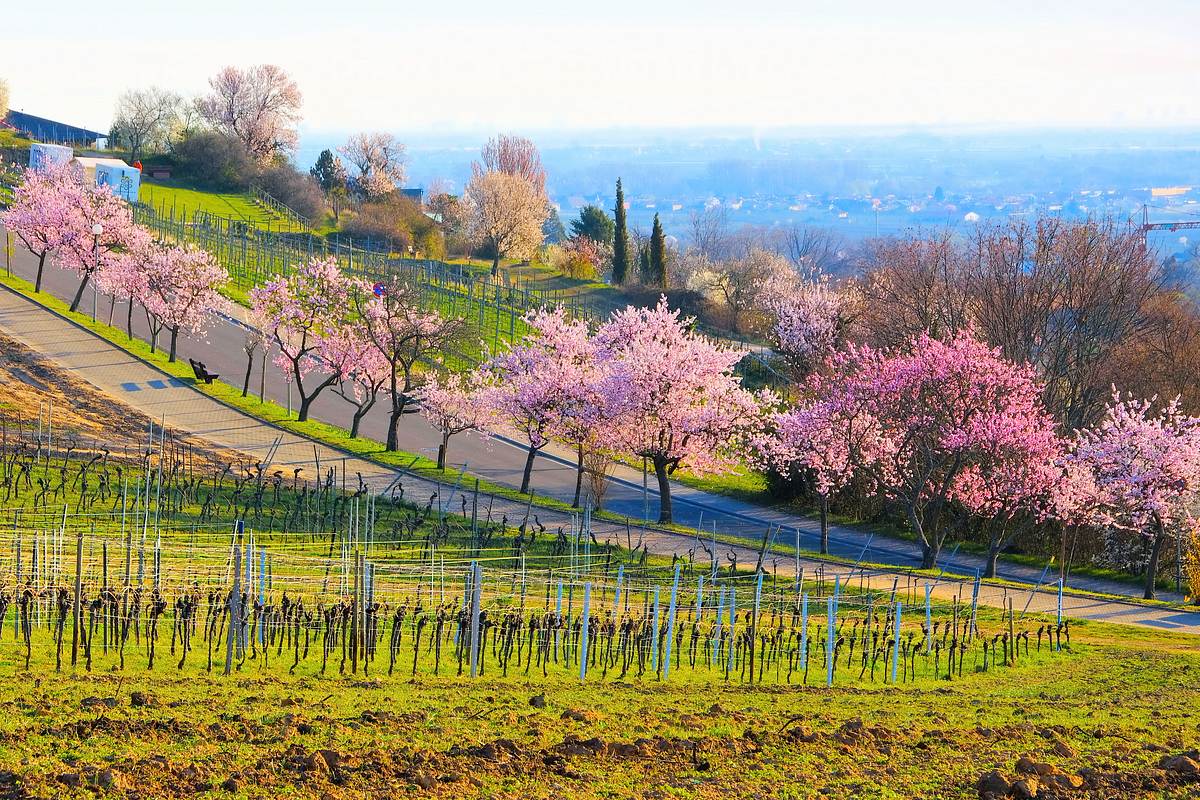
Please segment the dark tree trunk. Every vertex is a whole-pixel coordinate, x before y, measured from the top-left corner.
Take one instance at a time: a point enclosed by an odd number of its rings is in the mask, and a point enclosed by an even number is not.
[[[1160,524],[1151,547],[1150,555],[1146,570],[1144,593],[1144,599],[1151,600],[1155,598],[1157,572],[1161,553],[1167,538]]]
[[[500,255],[498,249],[494,256],[491,271],[491,277],[498,277],[499,272]]]
[[[134,302],[132,296],[128,299],[127,320],[127,338],[132,340],[132,322]]]
[[[178,326],[171,328],[171,333],[169,355],[168,362],[172,363],[176,361],[177,349],[177,345],[179,330]]]
[[[922,569],[933,569],[936,565],[938,557],[940,553],[940,547],[935,544],[930,544],[922,543]]]
[[[38,267],[35,282],[35,292],[40,292],[42,285],[44,269],[44,265],[47,257],[47,251],[43,250],[39,257]]]
[[[657,457],[654,460],[654,468],[659,487],[660,509],[659,523],[669,524],[673,522],[673,515],[668,470],[668,460]]]
[[[439,446],[437,460],[437,468],[441,471],[445,470],[449,438],[450,438],[448,434],[443,433],[441,442]]]
[[[251,378],[254,361],[254,357],[253,353],[249,353],[241,396],[243,397],[247,397]]]
[[[85,274],[80,283],[76,293],[69,308],[69,312],[76,312],[80,304],[84,292],[90,281],[90,274]]]
[[[575,491],[572,506],[574,508],[578,508],[580,504],[583,479],[584,475],[584,449],[582,444],[579,443],[577,453],[577,470]]]
[[[829,537],[828,514],[829,504],[827,496],[822,495],[820,499],[819,510],[820,536],[820,553],[824,555],[829,553]]]
[[[1001,547],[999,542],[995,542],[989,548],[984,572],[982,577],[987,578],[995,578],[997,573],[998,561]]]
[[[522,482],[519,491],[522,495],[530,493],[530,487],[533,465],[539,449],[530,445],[523,473]]]
[[[350,431],[350,438],[358,438],[361,422],[367,412],[368,407],[358,407],[352,415],[352,423]]]

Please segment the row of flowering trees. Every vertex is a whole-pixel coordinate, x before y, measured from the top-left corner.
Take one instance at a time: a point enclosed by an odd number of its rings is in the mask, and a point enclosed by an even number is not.
[[[592,331],[585,322],[568,319],[562,310],[541,310],[528,316],[531,333],[507,352],[492,358],[466,377],[427,384],[421,395],[423,415],[443,434],[440,463],[450,436],[470,429],[515,432],[528,449],[520,490],[528,493],[535,457],[554,440],[570,447],[577,455],[576,505],[579,501],[589,456],[645,459],[657,478],[660,492],[660,522],[672,522],[670,476],[681,467],[698,474],[726,471],[741,463],[740,447],[747,443],[760,418],[763,401],[742,387],[733,370],[741,354],[719,346],[697,333],[664,299],[655,308],[626,308]]]
[[[106,186],[88,185],[72,164],[27,170],[10,209],[1,216],[4,223],[38,259],[34,290],[41,291],[48,259],[78,274],[80,279],[69,310],[77,311],[90,284],[115,298],[128,299],[127,330],[132,337],[133,314],[137,305],[145,312],[153,350],[161,334],[169,335],[169,359],[175,361],[180,332],[200,333],[212,315],[225,309],[227,303],[217,290],[229,280],[226,272],[208,253],[190,246],[173,246],[155,241],[148,231],[134,223],[130,207]]]
[[[1182,412],[1177,401],[1139,400],[1114,393],[1101,422],[1090,428],[1063,432],[1044,406],[1044,386],[1031,366],[1014,364],[986,345],[968,327],[944,342],[923,333],[897,348],[885,350],[845,344],[845,307],[825,285],[811,282],[775,299],[774,343],[799,377],[796,403],[768,414],[754,444],[759,464],[784,474],[808,478],[820,504],[823,551],[828,543],[827,513],[830,497],[853,482],[879,494],[901,511],[923,550],[923,566],[932,568],[951,529],[952,512],[967,513],[985,529],[988,546],[987,576],[994,576],[998,556],[1022,527],[1054,520],[1058,525],[1132,531],[1146,538],[1147,554],[1145,595],[1151,598],[1164,545],[1194,528],[1191,512],[1200,494],[1200,420]]]

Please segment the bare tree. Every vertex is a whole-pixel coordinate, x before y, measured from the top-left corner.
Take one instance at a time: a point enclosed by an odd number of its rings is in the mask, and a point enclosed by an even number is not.
[[[249,154],[261,161],[267,161],[278,155],[285,155],[294,151],[298,141],[297,128],[302,97],[299,87],[286,71],[276,65],[264,64],[243,70],[232,66],[224,68],[208,81],[212,92],[198,101],[197,108],[208,123],[219,132],[240,142]]]
[[[839,234],[829,229],[798,225],[792,225],[776,233],[776,248],[799,271],[808,273],[837,274],[845,262],[845,241]]]
[[[725,314],[728,326],[735,333],[746,333],[756,328],[760,322],[766,319],[767,299],[780,290],[795,283],[795,274],[787,260],[777,254],[754,246],[746,255],[713,263],[702,257],[687,282],[688,288],[701,292],[720,305]],[[684,256],[684,262],[697,256]]]
[[[356,180],[363,193],[369,197],[376,197],[389,193],[405,182],[406,147],[390,134],[382,132],[366,132],[353,135],[338,151],[359,171]]]
[[[971,317],[986,340],[1000,348],[1008,359],[1035,365],[1045,378],[1047,407],[1067,426],[1077,427],[1094,422],[1101,413],[1115,376],[1127,387],[1142,378],[1136,375],[1114,376],[1111,371],[1112,358],[1119,348],[1131,346],[1155,331],[1150,308],[1163,289],[1162,270],[1137,227],[1108,220],[1067,221],[1047,217],[1034,225],[1023,222],[978,231],[965,249],[966,281]]]
[[[157,87],[124,91],[118,98],[112,129],[112,133],[118,143],[129,149],[131,161],[139,161],[148,149],[161,151],[167,148],[183,102],[179,94]]]
[[[481,151],[480,161],[473,164],[473,175],[477,176],[489,172],[498,172],[524,178],[540,193],[545,194],[546,172],[542,164],[538,148],[531,140],[518,136],[499,134],[486,142]]]
[[[938,338],[948,338],[968,325],[967,306],[963,288],[963,253],[948,230],[928,236],[919,234],[911,238],[878,240],[871,242],[862,257],[863,276],[852,287],[858,294],[860,337],[878,346],[891,347],[903,346],[922,332]]]
[[[707,207],[701,211],[693,211],[690,215],[690,250],[710,260],[718,260],[726,258],[729,254],[729,244],[728,217],[726,210],[720,206]]]

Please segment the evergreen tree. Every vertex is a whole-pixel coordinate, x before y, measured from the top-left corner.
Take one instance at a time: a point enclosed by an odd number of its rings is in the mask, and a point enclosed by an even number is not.
[[[650,258],[649,246],[642,246],[639,252],[639,270],[641,283],[645,285],[651,285],[653,281]]]
[[[338,188],[346,186],[347,174],[339,159],[329,149],[325,149],[320,154],[314,166],[310,169],[310,173],[324,193],[328,194]]]
[[[650,284],[663,289],[667,288],[666,254],[664,233],[657,212],[654,218],[649,248],[649,262],[651,277]]]
[[[580,237],[585,237],[598,244],[603,245],[610,244],[613,240],[614,224],[603,209],[595,205],[587,205],[581,209],[578,219],[572,220],[570,224],[573,236]]]
[[[625,204],[621,179],[618,177],[616,184],[616,197],[614,211],[614,229],[612,282],[616,285],[623,285],[627,280],[629,268],[629,245]]]
[[[567,237],[565,229],[558,214],[557,208],[551,205],[547,216],[542,228],[545,244],[558,244],[564,241]]]

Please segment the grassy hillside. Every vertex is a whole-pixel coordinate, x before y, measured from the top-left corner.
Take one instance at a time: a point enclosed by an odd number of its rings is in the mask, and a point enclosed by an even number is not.
[[[161,215],[190,215],[197,210],[224,217],[239,219],[253,226],[274,231],[290,231],[299,229],[275,212],[257,203],[250,193],[214,192],[168,183],[148,181],[142,181],[139,194],[139,201],[151,206]]]

